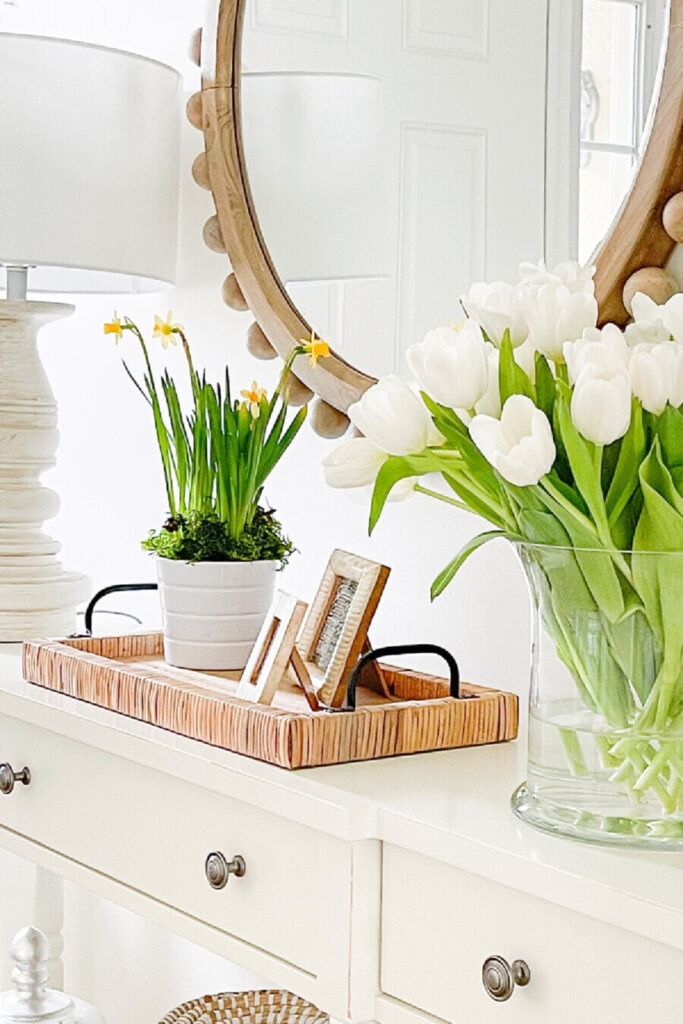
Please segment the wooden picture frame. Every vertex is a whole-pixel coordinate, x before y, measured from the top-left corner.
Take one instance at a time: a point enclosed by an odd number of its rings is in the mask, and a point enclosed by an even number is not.
[[[390,572],[389,567],[336,548],[330,557],[317,592],[308,612],[300,637],[296,644],[294,663],[298,675],[307,673],[317,697],[322,704],[329,707],[338,707],[342,704],[349,674],[367,644],[367,631]]]
[[[307,608],[307,603],[281,591],[276,591],[274,598],[242,674],[235,696],[241,700],[270,705],[290,662],[292,651]]]

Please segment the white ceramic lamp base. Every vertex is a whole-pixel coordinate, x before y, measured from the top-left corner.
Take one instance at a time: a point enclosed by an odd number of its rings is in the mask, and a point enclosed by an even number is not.
[[[0,641],[16,641],[42,636],[63,636],[74,631],[76,605],[88,598],[90,587],[88,577],[64,570],[56,555],[60,548],[59,543],[42,531],[44,521],[55,516],[59,508],[59,495],[40,484],[40,475],[54,464],[59,437],[57,426],[57,406],[38,354],[36,339],[39,328],[44,324],[73,313],[73,306],[51,303],[15,301],[0,301]]]

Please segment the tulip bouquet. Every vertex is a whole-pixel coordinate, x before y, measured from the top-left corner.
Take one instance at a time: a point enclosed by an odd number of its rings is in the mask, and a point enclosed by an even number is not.
[[[411,384],[393,375],[378,381],[348,411],[360,434],[331,453],[324,462],[327,482],[334,487],[372,488],[370,526],[373,530],[388,499],[418,492],[483,517],[493,526],[466,544],[435,579],[431,596],[440,595],[466,559],[482,544],[501,535],[516,543],[546,591],[542,619],[585,707],[596,717],[601,769],[627,789],[631,801],[655,798],[664,813],[683,816],[683,294],[660,306],[642,294],[633,299],[634,321],[623,331],[611,323],[599,329],[592,270],[567,262],[548,272],[544,265],[522,264],[518,283],[475,284],[462,299],[465,322],[434,330],[407,351],[407,362],[416,379]],[[572,773],[579,776],[589,772],[579,739],[570,727],[560,730]],[[435,490],[421,478],[437,473],[445,487]]]

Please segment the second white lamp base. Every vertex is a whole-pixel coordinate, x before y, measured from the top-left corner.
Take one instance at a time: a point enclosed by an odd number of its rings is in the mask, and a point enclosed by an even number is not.
[[[48,636],[63,636],[74,631],[76,606],[88,598],[90,581],[81,574],[65,571],[57,557],[60,544],[42,531],[44,521],[56,515],[59,508],[59,495],[40,484],[40,475],[54,464],[59,437],[57,426],[57,406],[39,357],[36,340],[38,330],[44,324],[73,312],[72,305],[19,301],[0,301],[0,641],[13,641]]]

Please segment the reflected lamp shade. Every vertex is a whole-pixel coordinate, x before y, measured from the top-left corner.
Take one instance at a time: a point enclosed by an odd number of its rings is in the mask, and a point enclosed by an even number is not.
[[[0,37],[0,264],[34,267],[28,274],[31,292],[121,292],[157,289],[175,279],[181,94],[181,78],[175,70],[148,58],[79,42],[3,33]]]
[[[246,73],[240,79],[240,120],[248,179],[261,231],[276,270],[284,283],[380,277],[388,273],[386,201],[383,196],[381,82],[364,75],[321,73]]]

